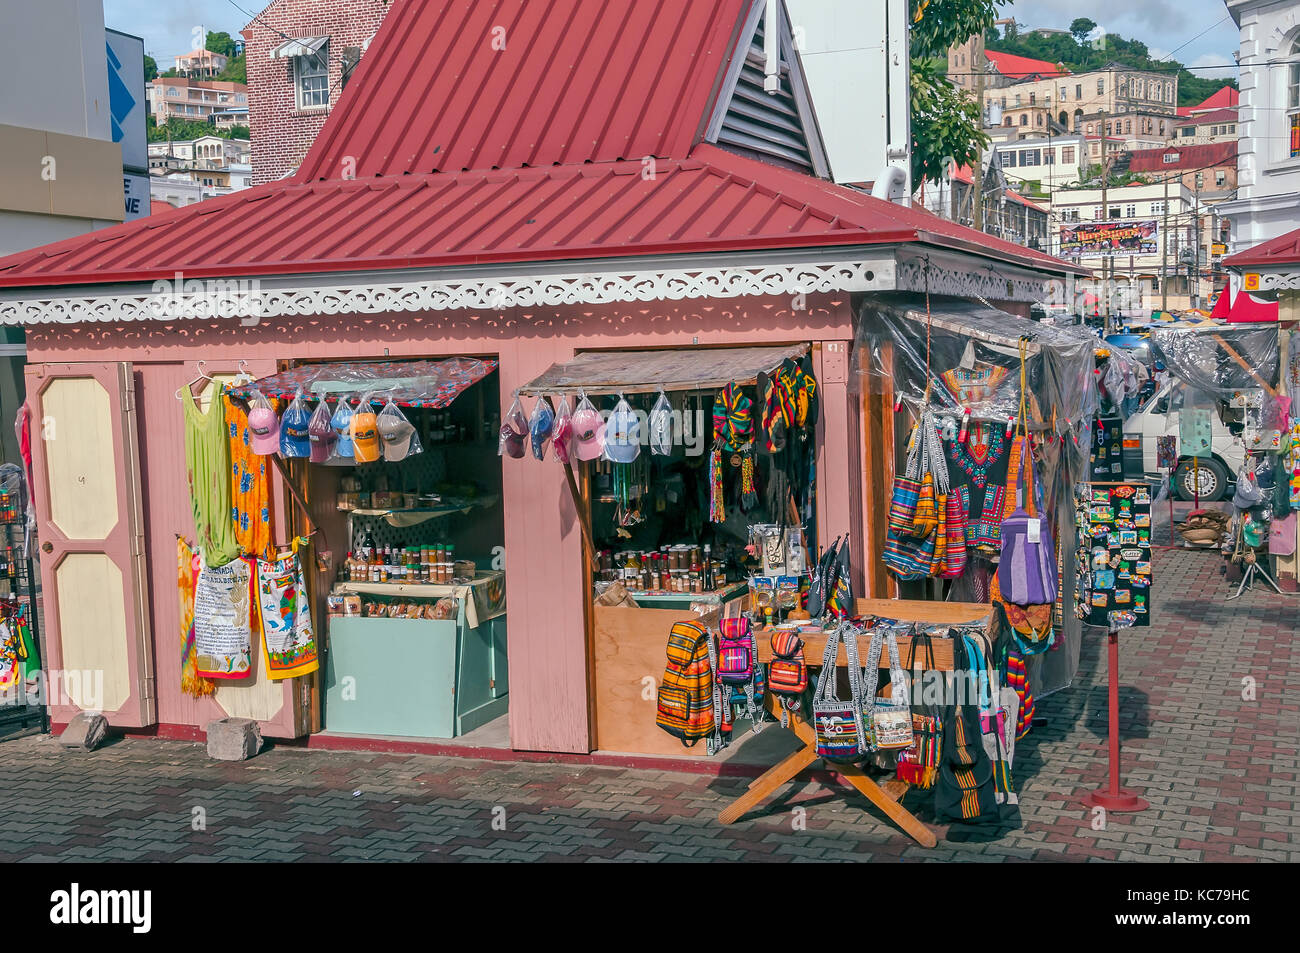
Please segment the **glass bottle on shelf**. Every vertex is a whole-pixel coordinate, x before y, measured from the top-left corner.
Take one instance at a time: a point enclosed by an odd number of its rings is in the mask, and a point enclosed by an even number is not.
[[[705,543],[703,550],[702,573],[703,573],[702,582],[704,591],[709,592],[715,590],[715,581],[713,575],[711,545]]]

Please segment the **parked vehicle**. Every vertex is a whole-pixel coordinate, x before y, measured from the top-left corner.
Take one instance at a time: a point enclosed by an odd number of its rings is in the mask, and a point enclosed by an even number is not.
[[[1211,416],[1212,426],[1211,456],[1195,459],[1181,454],[1171,480],[1171,490],[1180,500],[1210,502],[1226,498],[1246,456],[1240,421],[1225,423],[1218,412]],[[1157,437],[1168,434],[1178,436],[1180,412],[1184,405],[1185,388],[1167,381],[1157,387],[1155,391],[1124,424],[1125,472],[1133,476],[1140,474],[1153,481],[1160,480],[1161,471],[1157,467]]]

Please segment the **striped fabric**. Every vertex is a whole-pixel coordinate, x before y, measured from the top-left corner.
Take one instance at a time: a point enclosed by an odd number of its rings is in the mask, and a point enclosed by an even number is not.
[[[981,513],[978,519],[967,523],[967,543],[969,548],[994,553],[999,550],[1002,524],[1006,499],[1006,488],[998,485],[985,486]]]
[[[698,622],[682,621],[672,625],[667,645],[668,664],[658,691],[656,723],[665,731],[681,740],[687,748],[711,734],[715,728],[713,700],[713,674],[710,666],[707,628]]]
[[[761,421],[764,438],[764,448],[769,452],[776,452],[783,449],[789,428],[793,425],[797,415],[795,386],[787,370],[783,367],[769,378],[764,396],[764,404]]]
[[[1014,690],[1020,701],[1017,714],[1015,739],[1020,740],[1030,731],[1035,713],[1035,702],[1029,685],[1027,666],[1024,656],[1017,648],[1013,647],[1007,653],[1005,679],[1007,686]]]
[[[751,441],[753,433],[752,401],[745,395],[740,387],[733,382],[726,385],[716,398],[713,410],[714,437],[723,449],[731,451],[739,450]]]

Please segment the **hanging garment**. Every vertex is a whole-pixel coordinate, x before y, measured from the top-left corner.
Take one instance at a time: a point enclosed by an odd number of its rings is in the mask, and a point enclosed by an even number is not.
[[[294,553],[274,560],[257,560],[257,581],[262,635],[266,653],[268,677],[275,680],[310,674],[318,669],[318,655],[310,613],[309,598],[299,557]]]
[[[181,688],[184,693],[196,699],[214,694],[216,686],[214,682],[198,674],[194,621],[195,611],[196,557],[192,549],[184,539],[177,537],[178,563],[178,587],[180,618],[181,652]]]
[[[947,442],[948,455],[958,469],[964,472],[974,486],[983,489],[989,478],[989,472],[1001,459],[1006,450],[1006,440],[1004,428],[998,424],[986,422],[977,422],[970,425],[965,443],[958,439]]]
[[[247,560],[237,558],[219,567],[202,564],[195,586],[194,622],[197,674],[210,678],[234,680],[248,678],[251,673],[251,586],[252,570]]]
[[[242,554],[262,558],[271,558],[273,554],[271,543],[270,482],[267,457],[254,452],[252,446],[252,432],[249,426],[247,413],[241,409],[227,396],[223,396],[231,458],[231,517],[236,542]]]
[[[999,386],[1009,373],[1007,368],[994,365],[986,365],[972,369],[956,368],[942,373],[941,377],[958,407],[969,408],[992,400]]]
[[[231,470],[230,449],[225,419],[225,409],[223,400],[214,400],[206,413],[200,411],[188,387],[181,387],[186,426],[185,431],[186,460],[197,547],[207,565],[221,568],[240,554],[231,519]]]
[[[8,691],[16,687],[22,679],[23,667],[23,646],[16,627],[11,625],[8,620],[0,620],[0,691]]]

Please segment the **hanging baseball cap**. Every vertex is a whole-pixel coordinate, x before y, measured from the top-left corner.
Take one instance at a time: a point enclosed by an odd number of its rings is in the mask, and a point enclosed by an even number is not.
[[[544,397],[539,397],[530,417],[529,426],[533,455],[538,460],[544,460],[546,452],[551,440],[554,428],[555,416],[548,400]]]
[[[391,400],[377,417],[377,425],[382,445],[383,458],[390,462],[397,462],[406,459],[412,449],[412,437],[415,432],[415,428]]]
[[[588,461],[598,458],[603,450],[605,426],[600,414],[585,396],[572,416],[571,422],[572,432],[571,451],[579,460]]]
[[[380,444],[377,417],[372,408],[370,395],[366,394],[362,399],[352,418],[352,428],[353,456],[357,463],[368,463],[377,461],[380,457]]]
[[[269,401],[259,393],[254,399],[247,416],[249,428],[251,432],[251,447],[254,453],[265,456],[278,452],[280,448],[280,421]]]
[[[570,460],[571,445],[573,436],[572,423],[572,416],[567,396],[562,396],[556,410],[556,414],[552,429],[552,442],[556,459],[563,464],[568,464]]]
[[[652,454],[666,456],[671,454],[673,437],[672,428],[672,407],[667,395],[661,391],[657,400],[651,411],[648,421],[649,435],[649,445]]]
[[[353,457],[352,424],[353,410],[347,398],[343,396],[331,420],[331,425],[334,431],[336,439],[334,444],[331,458],[348,459]]]
[[[621,397],[605,425],[604,454],[605,458],[615,463],[631,463],[639,456],[641,432],[639,419],[625,399]]]
[[[504,418],[499,433],[498,453],[502,456],[507,456],[513,459],[521,459],[526,451],[525,442],[529,434],[529,425],[518,396],[516,395]]]
[[[301,395],[296,395],[282,417],[280,423],[280,453],[285,458],[310,458],[311,446],[309,431],[310,413]]]
[[[326,400],[321,400],[309,421],[308,430],[310,441],[310,462],[315,463],[324,463],[329,459],[333,445],[337,439],[331,421],[331,414]]]

